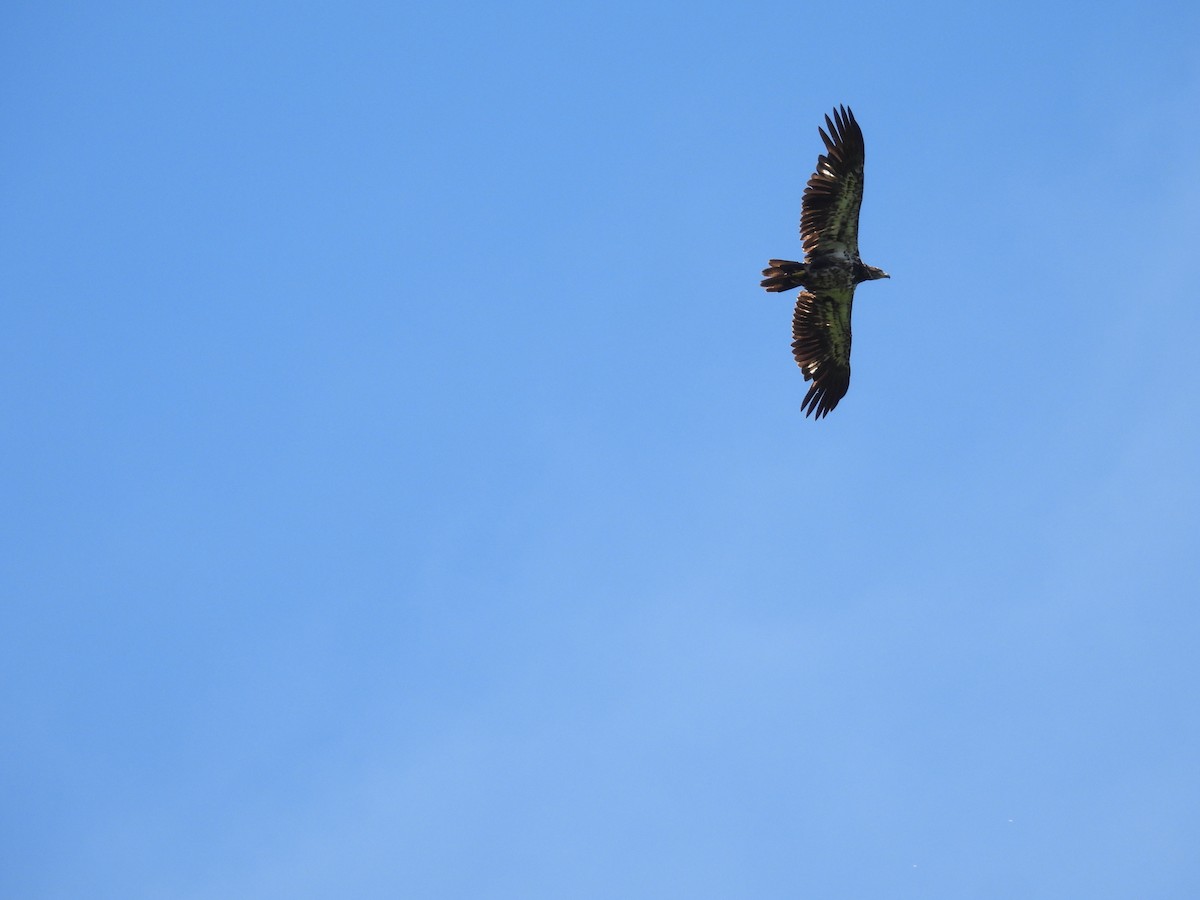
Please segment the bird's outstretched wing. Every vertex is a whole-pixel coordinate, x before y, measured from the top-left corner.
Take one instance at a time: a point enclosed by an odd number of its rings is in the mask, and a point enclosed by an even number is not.
[[[858,260],[858,223],[863,191],[865,150],[862,132],[850,109],[840,106],[832,115],[824,117],[828,130],[818,129],[828,151],[818,157],[816,169],[808,183],[803,196],[800,232],[805,252],[811,260],[821,257],[835,257],[848,261]]]
[[[793,317],[793,355],[806,380],[813,381],[801,405],[806,416],[813,414],[819,419],[827,415],[847,392],[850,378],[851,318],[853,288],[837,291],[803,292],[798,295]]]

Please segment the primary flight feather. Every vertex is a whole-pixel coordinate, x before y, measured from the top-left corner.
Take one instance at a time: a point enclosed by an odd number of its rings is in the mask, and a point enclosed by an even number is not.
[[[862,199],[865,152],[862,132],[850,108],[841,106],[825,117],[826,129],[818,128],[827,152],[820,155],[803,195],[800,231],[805,256],[804,263],[772,258],[763,273],[762,288],[773,293],[799,287],[806,289],[798,296],[793,318],[793,354],[806,380],[812,383],[801,405],[806,415],[824,418],[847,393],[850,378],[851,312],[856,285],[864,281],[891,277],[880,269],[863,264],[858,254],[858,221]]]

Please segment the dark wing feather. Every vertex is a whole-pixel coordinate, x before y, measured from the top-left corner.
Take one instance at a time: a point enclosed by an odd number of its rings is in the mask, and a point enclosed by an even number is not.
[[[793,354],[806,379],[813,382],[801,404],[806,416],[815,413],[817,419],[826,416],[847,392],[850,378],[851,316],[853,288],[841,291],[803,292],[798,295],[793,318]]]
[[[858,223],[862,197],[865,150],[862,132],[851,111],[844,106],[833,112],[833,118],[825,117],[828,134],[825,129],[818,129],[828,152],[819,156],[816,169],[804,191],[800,231],[805,251],[810,257],[833,256],[853,261],[858,259]]]

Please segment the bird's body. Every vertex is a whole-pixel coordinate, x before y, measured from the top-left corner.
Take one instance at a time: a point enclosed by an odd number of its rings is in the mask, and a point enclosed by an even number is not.
[[[890,277],[880,269],[862,264],[858,248],[858,221],[862,198],[865,149],[861,130],[850,110],[841,106],[825,119],[828,132],[818,129],[828,152],[820,156],[803,196],[800,232],[805,252],[805,262],[771,259],[761,286],[772,293],[802,287],[793,316],[793,354],[806,379],[813,381],[801,405],[807,415],[815,413],[818,419],[828,414],[848,391],[850,370],[851,312],[855,288],[860,282]]]

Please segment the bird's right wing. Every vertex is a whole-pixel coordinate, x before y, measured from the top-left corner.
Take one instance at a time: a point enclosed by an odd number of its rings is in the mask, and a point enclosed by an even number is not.
[[[840,106],[833,114],[833,118],[825,117],[828,135],[824,129],[818,129],[828,152],[819,156],[816,169],[804,190],[800,230],[805,252],[811,258],[827,256],[848,260],[858,260],[858,224],[863,192],[865,149],[862,132],[851,110]]]

